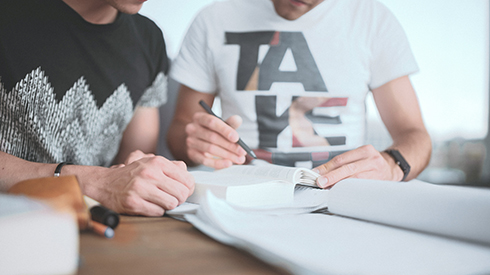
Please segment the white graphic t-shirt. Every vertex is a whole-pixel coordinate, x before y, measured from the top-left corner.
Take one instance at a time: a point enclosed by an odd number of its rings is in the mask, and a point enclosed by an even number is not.
[[[277,15],[271,0],[231,0],[212,4],[201,11],[192,24],[184,40],[182,48],[171,69],[171,76],[179,82],[200,92],[215,94],[220,97],[224,119],[238,113],[244,120],[238,131],[240,137],[254,150],[258,157],[282,165],[311,167],[324,163],[336,155],[363,145],[365,141],[365,124],[366,120],[365,99],[369,91],[399,77],[413,73],[418,69],[405,34],[397,20],[387,8],[375,0],[332,0],[324,1],[297,20],[289,21]]]

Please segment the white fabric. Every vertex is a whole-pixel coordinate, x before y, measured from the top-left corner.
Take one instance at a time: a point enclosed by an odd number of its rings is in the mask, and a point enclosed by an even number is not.
[[[201,11],[191,26],[184,40],[181,51],[172,66],[171,76],[179,82],[197,91],[215,94],[221,98],[224,119],[237,113],[243,118],[243,124],[238,130],[240,137],[252,148],[261,148],[273,152],[317,152],[349,150],[365,144],[365,99],[368,92],[394,79],[415,72],[418,68],[403,30],[397,20],[387,8],[375,0],[326,0],[297,20],[289,21],[277,15],[271,0],[231,0],[212,4]],[[306,121],[296,120],[289,108],[296,97],[308,97],[325,104],[313,108]],[[296,122],[299,126],[312,125],[313,129],[309,128],[300,131],[313,132],[322,138],[308,143],[294,141],[302,133],[293,132],[291,125]],[[253,69],[259,71],[258,80],[254,82]]]

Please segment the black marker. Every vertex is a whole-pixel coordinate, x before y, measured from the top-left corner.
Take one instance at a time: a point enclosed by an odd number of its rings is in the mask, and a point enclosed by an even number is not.
[[[239,138],[237,144],[241,146],[249,155],[255,159],[257,158],[254,152]],[[221,118],[216,115],[206,103],[202,100],[200,100],[199,104],[205,109],[207,113],[219,118],[222,120]]]
[[[101,205],[96,205],[90,208],[91,218],[92,220],[100,223],[104,225],[108,226],[113,229],[115,229],[119,223],[119,214]]]

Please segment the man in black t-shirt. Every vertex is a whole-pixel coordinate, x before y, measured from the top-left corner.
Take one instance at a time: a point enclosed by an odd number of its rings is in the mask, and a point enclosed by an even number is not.
[[[149,19],[138,14],[144,0],[9,0],[0,2],[0,172],[0,191],[5,191],[18,181],[32,178],[52,176],[56,168],[62,168],[61,175],[76,175],[84,194],[119,212],[157,216],[185,201],[194,189],[194,182],[184,163],[170,161],[154,154],[159,134],[158,107],[166,101],[168,63],[163,36],[160,29]],[[64,165],[59,163],[72,163],[75,165]]]

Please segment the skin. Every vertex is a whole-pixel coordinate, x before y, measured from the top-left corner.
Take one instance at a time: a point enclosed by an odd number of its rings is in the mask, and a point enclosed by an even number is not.
[[[218,169],[226,168],[234,164],[244,164],[246,153],[236,142],[240,139],[235,129],[241,125],[241,118],[238,116],[233,116],[227,119],[225,123],[220,119],[205,112],[199,104],[199,100],[203,100],[211,107],[215,96],[208,94],[198,92],[184,85],[181,85],[177,101],[176,110],[167,135],[167,140],[171,151],[175,158],[183,160],[189,165],[193,166],[201,164]]]
[[[235,143],[238,139],[236,118],[231,117],[227,121],[229,125],[216,118],[203,112],[200,108],[198,102],[202,99],[211,106],[215,95],[203,93],[182,85],[179,92],[175,116],[168,132],[167,140],[174,156],[185,161],[189,165],[203,164],[218,169],[245,162],[245,152]],[[391,81],[372,91],[379,113],[393,140],[393,144],[389,148],[399,150],[411,166],[411,171],[405,180],[410,180],[416,177],[427,165],[429,161],[432,147],[430,137],[424,125],[416,95],[408,76],[404,76]],[[346,178],[361,178],[399,181],[404,177],[401,169],[387,153],[377,151],[372,145],[365,145],[335,157],[326,163],[313,169],[321,175],[317,180],[317,185],[323,188],[331,187],[339,181]],[[322,2],[324,0],[271,0],[278,15],[288,20],[296,20]],[[305,113],[300,109],[310,105],[320,104],[313,102],[303,102],[297,106],[292,106],[291,114],[299,119]],[[318,143],[311,136],[297,137],[307,143]],[[304,127],[304,125],[297,125],[297,128]]]
[[[295,20],[311,10],[324,0],[272,0],[275,10],[277,14],[285,19],[290,20]]]
[[[192,166],[202,164],[219,169],[228,167],[234,164],[243,164],[246,160],[246,152],[239,146],[236,143],[239,137],[235,129],[241,124],[241,118],[234,116],[227,119],[225,123],[219,119],[203,112],[198,103],[202,99],[211,107],[215,96],[213,95],[200,93],[182,84],[179,93],[179,97],[177,102],[176,111],[167,136],[168,145],[173,155],[178,159],[184,160],[187,164]],[[311,10],[324,0],[271,0],[278,15],[288,20],[295,20]]]
[[[118,12],[130,14],[136,14],[141,8],[143,4],[146,0],[84,0],[86,1],[78,0],[62,0],[80,14],[86,21],[95,24],[108,24],[112,23],[116,19]]]
[[[170,127],[167,138],[172,152],[176,158],[182,159],[190,165],[202,164],[219,169],[231,166],[233,164],[243,164],[245,153],[235,142],[239,138],[236,129],[238,125],[232,123],[232,117],[227,121],[230,126],[218,119],[199,110],[199,100],[204,100],[209,104],[213,103],[214,95],[202,93],[183,85],[180,89],[175,116]],[[406,180],[414,179],[428,164],[432,147],[430,138],[423,122],[417,98],[408,76],[404,76],[391,81],[372,91],[379,113],[393,140],[391,148],[399,150],[411,166],[411,171]],[[335,157],[326,163],[313,169],[322,175],[317,181],[317,185],[323,188],[329,188],[339,181],[346,178],[356,178],[375,179],[399,181],[404,177],[401,169],[387,153],[376,151],[372,145],[365,145]]]
[[[135,111],[132,119],[125,131],[115,161],[116,165],[109,168],[94,166],[68,165],[64,166],[61,175],[76,175],[83,193],[117,212],[129,214],[152,216],[162,216],[166,210],[170,210],[182,203],[191,195],[194,189],[194,179],[187,171],[186,163],[179,161],[170,161],[161,156],[154,155],[158,139],[159,127],[159,116],[157,108],[150,108],[138,107]],[[107,24],[113,22],[117,16],[118,12],[134,13],[138,12],[144,1],[130,0],[65,0],[65,2],[81,15],[85,20],[94,24]],[[0,151],[0,191],[6,191],[17,182],[28,179],[53,176],[54,170],[57,164],[51,164],[30,162],[5,153]]]
[[[408,75],[394,80],[372,91],[376,105],[382,119],[394,142],[389,148],[398,149],[411,166],[411,170],[406,180],[414,179],[427,165],[430,159],[432,147],[430,137],[423,123],[418,101]],[[323,176],[318,179],[317,184],[322,187],[331,187],[340,180],[346,178],[357,178],[391,180],[399,181],[404,177],[401,169],[387,153],[377,151],[369,144],[335,157],[330,161],[314,169]]]

